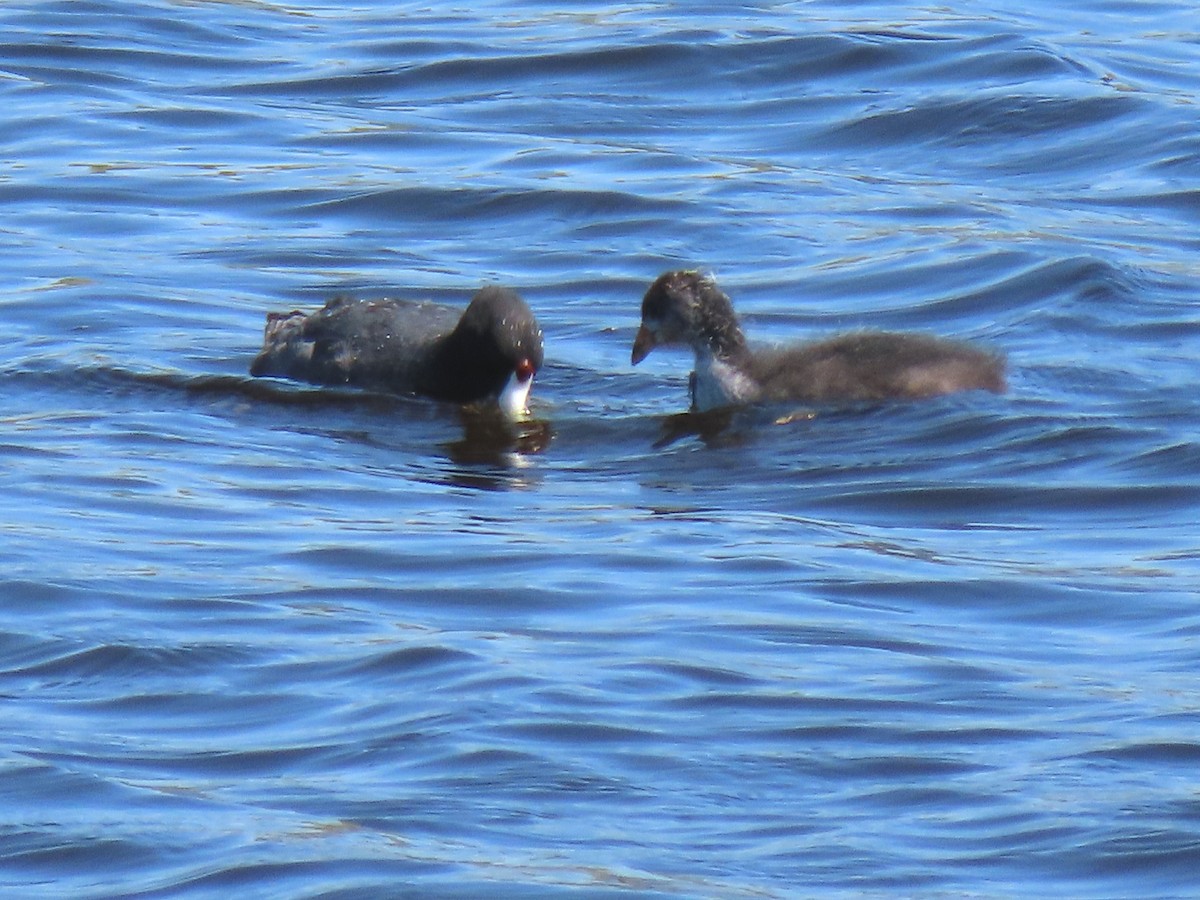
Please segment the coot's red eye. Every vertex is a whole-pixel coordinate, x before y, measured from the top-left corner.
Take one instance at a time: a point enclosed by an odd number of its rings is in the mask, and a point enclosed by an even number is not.
[[[519,361],[515,367],[515,373],[519,381],[523,382],[529,379],[534,375],[536,370],[531,362],[528,358],[524,358]]]

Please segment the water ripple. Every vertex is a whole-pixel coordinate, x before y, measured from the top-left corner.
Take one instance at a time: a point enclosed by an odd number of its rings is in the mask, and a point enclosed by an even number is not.
[[[1195,307],[1196,49],[1184,3],[937,9],[867,3],[668,9],[645,3],[583,11],[507,5],[428,10],[261,3],[85,2],[0,7],[4,226],[0,422],[0,698],[5,710],[0,885],[15,896],[561,896],[790,896],[812,884],[829,894],[1185,896],[1197,861],[1194,789],[1200,415],[1193,388],[1200,333]],[[1010,392],[848,409],[779,408],[686,414],[689,354],[664,350],[633,370],[628,358],[646,285],[665,268],[710,269],[730,291],[754,341],[784,342],[867,326],[930,331],[987,344],[1009,358]],[[334,294],[408,296],[459,303],[489,280],[513,285],[535,308],[548,340],[530,421],[517,428],[426,401],[249,378],[266,311],[317,306]]]

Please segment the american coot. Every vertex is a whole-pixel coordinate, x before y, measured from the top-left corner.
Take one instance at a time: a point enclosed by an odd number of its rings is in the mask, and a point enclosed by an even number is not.
[[[892,398],[921,398],[979,388],[999,393],[1005,391],[1004,362],[1000,356],[968,345],[921,334],[868,331],[854,332],[809,344],[776,349],[750,350],[731,303],[712,278],[695,271],[671,271],[659,277],[646,292],[642,305],[642,322],[633,345],[631,361],[636,366],[656,345],[689,345],[695,353],[695,369],[691,377],[692,409],[699,412],[736,404],[794,400],[816,402],[877,401]]]
[[[434,303],[385,299],[365,300],[335,299],[311,315],[298,311],[268,314],[263,347],[251,366],[252,376],[280,376],[326,385],[348,385],[405,394],[417,394],[438,400],[461,403],[495,399],[503,412],[513,419],[524,414],[533,378],[543,361],[542,333],[529,307],[514,291],[489,285],[476,294],[464,312]]]

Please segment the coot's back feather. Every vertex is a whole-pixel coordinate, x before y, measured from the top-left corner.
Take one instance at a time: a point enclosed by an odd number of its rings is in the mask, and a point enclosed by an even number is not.
[[[997,355],[969,345],[924,334],[864,331],[845,334],[804,346],[764,349],[749,356],[748,372],[762,386],[763,400],[872,401],[893,398],[922,398],[971,389],[1005,391],[1004,362]]]

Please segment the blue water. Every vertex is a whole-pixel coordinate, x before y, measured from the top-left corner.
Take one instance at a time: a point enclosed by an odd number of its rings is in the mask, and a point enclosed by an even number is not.
[[[1200,892],[1200,305],[1200,17],[1187,2],[846,3],[624,5],[199,2],[66,0],[0,5],[0,536],[0,894],[16,897],[1190,897]],[[661,350],[634,370],[628,360],[642,293],[659,272],[684,265],[716,272],[757,341],[782,341],[864,326],[935,331],[1006,352],[1012,390],[868,409],[748,412],[718,423],[686,417],[688,355]],[[249,379],[266,311],[317,306],[334,294],[412,296],[459,304],[490,280],[519,289],[543,324],[548,364],[535,385],[534,421],[515,435],[436,404]]]

